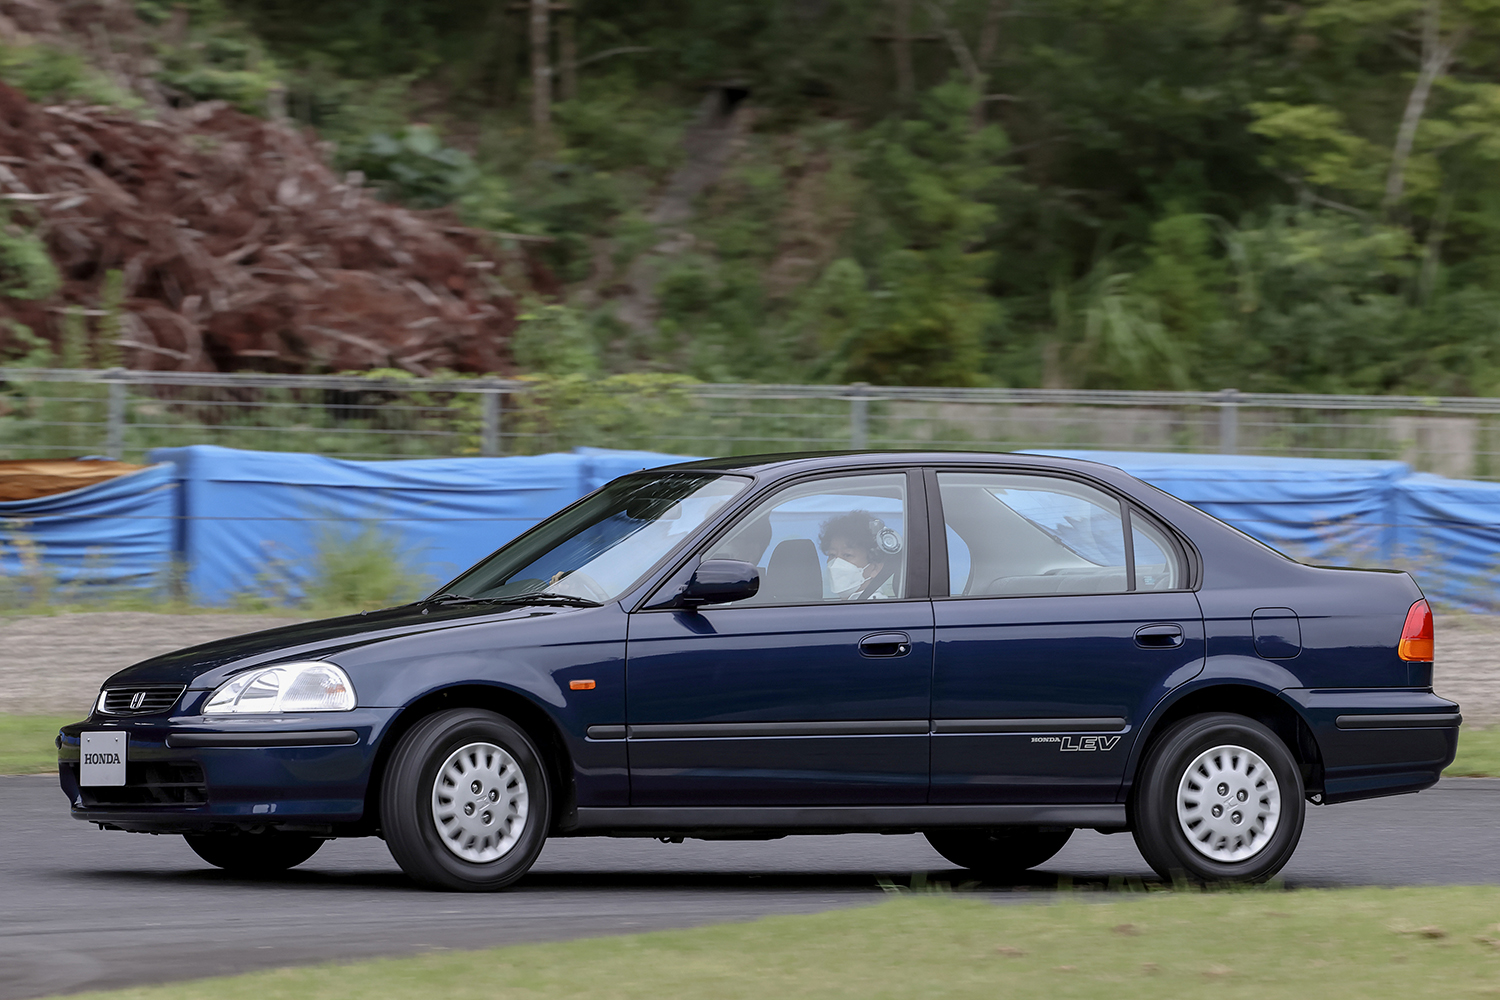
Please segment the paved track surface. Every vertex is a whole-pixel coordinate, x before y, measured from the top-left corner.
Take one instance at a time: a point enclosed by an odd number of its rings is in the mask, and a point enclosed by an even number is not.
[[[873,903],[883,898],[876,879],[889,876],[905,884],[913,872],[956,883],[967,879],[915,836],[793,837],[771,842],[661,844],[654,841],[583,839],[549,842],[532,874],[512,891],[491,896],[422,892],[410,886],[378,840],[335,841],[299,869],[271,881],[238,880],[206,866],[177,838],[104,832],[70,819],[54,778],[0,778],[0,1000],[182,979],[293,964],[451,948],[469,948],[696,925]],[[1420,795],[1310,809],[1304,840],[1283,878],[1293,887],[1436,884],[1500,884],[1500,780],[1451,779]],[[1113,877],[1152,877],[1128,836],[1081,832],[1025,886],[985,886],[978,890],[997,903],[1045,899],[1063,875],[1076,885],[1105,884]]]

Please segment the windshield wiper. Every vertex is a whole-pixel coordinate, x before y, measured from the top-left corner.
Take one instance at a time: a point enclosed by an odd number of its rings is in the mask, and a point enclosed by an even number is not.
[[[601,603],[594,600],[548,591],[540,591],[530,593],[490,599],[497,602],[518,604],[527,603],[551,603],[563,606],[582,607],[602,607]]]
[[[450,593],[445,593],[428,598],[416,603],[423,605],[440,605],[505,602],[506,598],[491,598],[471,597]]]
[[[539,591],[530,593],[491,597],[471,597],[450,593],[440,594],[417,603],[424,605],[493,604],[518,605],[525,604],[551,604],[574,607],[601,607],[600,602],[575,596],[545,591]]]

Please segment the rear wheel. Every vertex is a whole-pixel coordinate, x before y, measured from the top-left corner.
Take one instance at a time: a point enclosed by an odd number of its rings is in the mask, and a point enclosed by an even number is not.
[[[1074,832],[1070,829],[1046,829],[1034,827],[1000,827],[985,829],[952,829],[929,831],[925,835],[932,847],[950,862],[986,876],[1003,878],[1017,875],[1050,859],[1062,849]]]
[[[325,840],[302,835],[270,833],[254,834],[214,834],[186,834],[184,838],[189,847],[201,858],[211,864],[235,874],[246,875],[267,875],[287,870],[305,862],[319,850]]]
[[[408,875],[427,887],[460,891],[494,891],[514,883],[530,869],[544,844],[550,813],[550,790],[539,752],[524,732],[511,721],[491,711],[456,709],[434,714],[418,723],[399,743],[386,770],[381,793],[382,830],[393,857]]]
[[[1271,877],[1288,862],[1299,841],[1305,816],[1304,788],[1299,767],[1284,743],[1267,726],[1243,716],[1219,713],[1190,717],[1172,726],[1150,750],[1135,789],[1133,825],[1135,840],[1146,861],[1164,878],[1186,877],[1211,882],[1261,882]]]

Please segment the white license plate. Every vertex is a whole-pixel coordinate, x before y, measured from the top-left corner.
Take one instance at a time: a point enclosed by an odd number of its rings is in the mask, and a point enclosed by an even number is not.
[[[81,755],[80,786],[123,786],[126,782],[127,733],[122,732],[86,732],[81,734],[80,747]]]

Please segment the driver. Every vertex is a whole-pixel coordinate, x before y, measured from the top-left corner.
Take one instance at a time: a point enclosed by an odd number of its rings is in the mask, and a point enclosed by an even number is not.
[[[831,517],[822,524],[819,533],[819,545],[826,557],[831,597],[838,600],[884,598],[894,597],[893,574],[885,572],[887,555],[881,550],[876,538],[876,526],[883,523],[868,511],[857,510]],[[871,593],[862,593],[875,578],[882,580]]]

